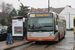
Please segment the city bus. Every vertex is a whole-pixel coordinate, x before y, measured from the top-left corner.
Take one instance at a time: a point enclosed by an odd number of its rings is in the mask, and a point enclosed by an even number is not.
[[[45,12],[41,13],[28,13],[27,18],[27,40],[30,41],[35,41],[35,43],[41,41],[57,41],[57,43],[60,39],[65,37],[66,33],[66,21],[64,17],[60,16],[56,13],[52,12]]]

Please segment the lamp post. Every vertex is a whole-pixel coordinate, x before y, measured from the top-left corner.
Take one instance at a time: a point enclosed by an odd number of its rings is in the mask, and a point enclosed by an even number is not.
[[[50,0],[48,0],[48,11],[49,13],[49,8]]]
[[[69,29],[70,27],[70,12],[69,14]]]

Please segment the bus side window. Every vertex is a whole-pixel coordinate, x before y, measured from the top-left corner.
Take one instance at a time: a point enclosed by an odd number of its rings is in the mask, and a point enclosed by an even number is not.
[[[56,18],[56,25],[58,25],[58,22]]]
[[[63,23],[61,24],[62,26],[63,28]]]
[[[60,27],[60,22],[58,22],[58,27]]]
[[[56,25],[58,25],[58,20],[57,22],[58,18],[58,15],[56,13]]]

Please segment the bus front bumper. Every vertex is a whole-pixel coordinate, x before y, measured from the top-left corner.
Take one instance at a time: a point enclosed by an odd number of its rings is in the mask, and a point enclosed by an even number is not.
[[[51,37],[53,38],[38,38],[34,37],[36,38],[29,38],[31,37],[27,38],[27,41],[57,41],[58,40],[58,36],[57,38]]]

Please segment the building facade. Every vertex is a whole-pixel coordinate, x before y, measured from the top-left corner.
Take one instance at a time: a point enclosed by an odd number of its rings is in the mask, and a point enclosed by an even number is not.
[[[66,19],[66,28],[68,29],[69,28],[73,28],[74,26],[73,19],[75,16],[75,9],[74,9],[69,5],[65,6],[67,7],[55,8],[50,7],[49,12],[55,12],[62,16]],[[35,9],[37,8],[30,8],[32,9],[28,12],[34,12],[32,13],[39,12],[48,12],[48,8],[41,8]]]
[[[66,24],[67,28],[66,26],[67,30],[69,28],[74,28],[74,24],[73,21],[74,23],[73,19],[75,16],[75,8],[74,10],[71,6],[67,6],[58,14],[61,15],[64,17],[65,17],[66,21]]]

